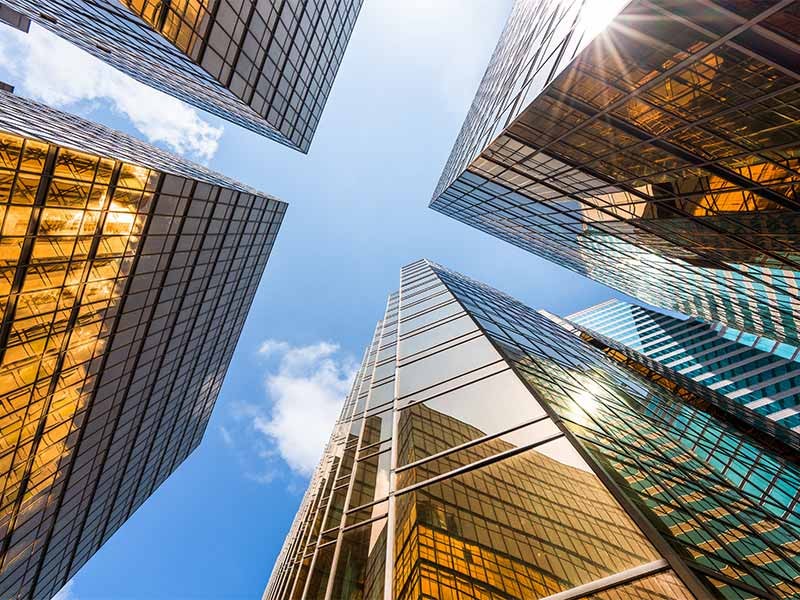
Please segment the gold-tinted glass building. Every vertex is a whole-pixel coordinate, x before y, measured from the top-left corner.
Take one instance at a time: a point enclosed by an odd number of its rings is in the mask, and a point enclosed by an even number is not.
[[[628,362],[498,291],[429,262],[421,260],[402,269],[400,289],[390,297],[331,438],[280,553],[264,596],[264,600],[549,599],[636,600],[757,599],[797,598],[800,593],[800,463],[800,437],[792,431],[764,443],[747,424],[715,406],[698,385],[691,389]],[[756,489],[752,484],[770,476],[769,484]]]
[[[3,4],[138,80],[190,104],[303,152],[308,150],[361,7],[361,0],[4,0]]]
[[[800,308],[800,223],[798,193],[800,178],[800,9],[797,1],[657,0],[517,0],[438,185],[431,206],[441,212],[651,304],[797,345]]]
[[[284,203],[113,130],[0,91],[0,445],[0,599],[50,599],[199,444],[286,209]]]

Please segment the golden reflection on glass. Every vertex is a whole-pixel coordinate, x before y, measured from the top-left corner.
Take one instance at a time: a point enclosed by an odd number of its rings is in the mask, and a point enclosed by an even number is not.
[[[400,426],[400,449],[410,450],[421,459],[430,458],[398,473],[397,488],[401,489],[505,452],[521,448],[560,435],[560,431],[550,419],[542,417],[530,425],[510,429],[495,437],[461,420],[422,405],[413,407],[413,414]]]
[[[592,47],[552,84],[553,91],[563,96],[541,94],[519,119],[531,129],[526,139],[525,130],[512,125],[517,140],[531,139],[531,145],[519,147],[510,159],[539,152],[535,161],[518,162],[517,167],[539,179],[561,169],[560,183],[575,180],[581,219],[585,232],[591,223],[604,223],[603,231],[612,231],[660,253],[704,266],[701,254],[712,252],[730,263],[781,266],[783,257],[795,258],[798,245],[798,216],[786,206],[797,196],[800,167],[789,120],[780,106],[771,111],[735,112],[735,123],[728,123],[729,117],[719,117],[703,128],[686,124],[736,101],[736,97],[720,99],[733,93],[730,82],[751,80],[765,92],[780,86],[784,80],[755,58],[746,62],[728,50],[702,54],[707,42],[676,28],[674,22],[665,22],[677,44],[686,44],[677,54],[673,46],[658,44],[652,48],[649,68],[642,67],[636,42],[623,35],[616,35],[612,77],[607,45]],[[592,109],[580,109],[563,102],[563,97],[579,99]],[[590,119],[594,112],[609,109],[612,120]],[[622,86],[643,90],[641,94],[624,97]],[[567,164],[584,165],[583,170],[566,168]],[[496,148],[495,159],[506,154]],[[689,55],[702,55],[688,63]],[[618,181],[620,189],[608,184]]]
[[[336,546],[335,542],[328,545],[320,547],[317,551],[316,560],[307,582],[307,590],[304,596],[301,586],[296,587],[292,599],[297,600],[315,598],[324,598]]]
[[[651,576],[643,578],[630,583],[582,597],[582,600],[695,600],[695,597],[671,570]],[[740,596],[736,596],[742,600],[746,600]]]
[[[176,46],[177,48],[195,58],[210,23],[210,12],[215,4],[214,0],[119,0],[125,5]]]
[[[387,519],[380,520],[343,532],[334,578],[331,600],[383,600],[384,593],[387,525]]]
[[[560,437],[527,451],[401,495],[397,498],[394,595],[398,600],[417,598],[540,598],[657,559],[653,548],[564,437]],[[488,456],[513,445],[497,438],[488,443],[499,447],[486,449]],[[451,417],[449,426],[456,436],[469,426]],[[431,431],[431,443],[436,445],[441,434]],[[475,436],[468,431],[461,437],[467,441]],[[425,436],[422,428],[416,435]]]
[[[657,13],[633,3],[611,28],[575,58],[544,90],[538,89],[519,104],[520,110],[472,163],[462,179],[434,201],[441,210],[612,286],[654,304],[716,320],[772,337],[796,337],[796,266],[800,243],[800,216],[795,208],[800,180],[800,157],[797,144],[798,119],[791,117],[800,98],[795,79],[761,53],[762,47],[747,55],[727,44],[714,44],[713,33],[684,25],[698,11],[688,3],[674,3]],[[585,2],[578,21],[583,24],[614,3]],[[744,272],[748,284],[736,287],[737,277],[696,268]],[[735,19],[717,14],[719,30],[734,26]],[[462,156],[466,148],[458,143],[452,157]],[[485,124],[469,122],[475,133]],[[507,191],[481,182],[484,177]],[[454,202],[465,194],[470,201]]]
[[[508,369],[440,395],[433,399],[403,409],[400,413],[399,426],[400,430],[398,456],[398,465],[403,466],[471,440],[505,431],[545,415],[543,408],[531,398],[530,394],[512,370]],[[462,424],[456,436],[449,426],[455,419]],[[424,426],[425,432],[419,439],[425,443],[415,443],[418,437],[415,433],[416,427]],[[433,445],[431,433],[437,431],[437,442]],[[447,425],[440,427],[440,419]],[[493,410],[487,411],[486,406],[492,406]]]
[[[38,535],[21,535],[43,519],[43,507],[56,500],[57,488],[74,440],[69,437],[74,421],[94,389],[95,377],[90,374],[90,365],[104,353],[113,316],[106,313],[118,304],[138,241],[137,235],[148,216],[131,197],[145,198],[145,192],[152,192],[158,174],[134,165],[120,165],[111,160],[62,148],[54,149],[40,142],[2,133],[0,137],[0,195],[3,239],[0,245],[0,302],[7,339],[0,363],[0,491],[0,537],[6,537],[6,554],[0,558],[4,569],[26,556],[38,540]],[[31,210],[40,186],[45,186],[42,211]],[[44,173],[48,152],[56,152],[51,173]],[[110,188],[115,167],[120,168],[116,188]]]

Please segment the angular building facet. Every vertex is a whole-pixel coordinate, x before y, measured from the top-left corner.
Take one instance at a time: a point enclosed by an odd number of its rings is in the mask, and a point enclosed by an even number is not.
[[[505,294],[427,261],[419,261],[402,269],[399,291],[391,295],[335,428],[274,567],[263,600],[521,599],[654,600],[793,598],[800,596],[800,437],[788,429],[785,436],[760,440],[745,423],[711,406],[698,391],[636,369]]]
[[[4,5],[143,83],[229,121],[303,152],[308,150],[361,7],[361,0],[1,0]]]
[[[287,206],[282,202],[118,132],[10,94],[0,93],[0,398],[0,599],[50,599],[199,444]]]
[[[726,396],[730,399],[789,428],[800,431],[800,349],[716,324],[707,323],[691,318],[682,318],[617,300],[612,300],[568,316],[567,320],[594,336],[612,340]]]
[[[796,0],[760,2],[645,0],[517,0],[437,187],[430,207],[648,303],[779,341],[799,345],[800,285],[800,45],[800,14]]]

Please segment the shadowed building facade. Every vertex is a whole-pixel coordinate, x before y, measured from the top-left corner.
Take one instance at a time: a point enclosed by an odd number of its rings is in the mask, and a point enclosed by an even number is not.
[[[788,427],[800,432],[800,350],[795,347],[727,328],[719,324],[706,323],[692,318],[682,318],[617,300],[612,300],[568,316],[567,320],[593,335],[611,339],[635,352],[642,354],[724,395],[740,404]]]
[[[7,599],[50,599],[199,444],[287,206],[282,202],[118,132],[10,94],[0,93],[0,478],[0,597]]]
[[[503,599],[684,600],[714,598],[794,598],[800,593],[799,437],[793,432],[760,442],[735,415],[705,411],[696,390],[677,390],[617,359],[510,297],[426,260],[402,268],[400,289],[390,297],[336,426],[274,567],[263,599]],[[756,489],[735,476],[744,463],[749,464],[748,482],[770,480]],[[680,440],[693,435],[692,448]]]
[[[0,4],[12,9],[139,81],[206,111],[303,152],[308,150],[361,7],[362,0],[4,0]]]
[[[435,192],[430,207],[577,272],[652,304],[795,345],[800,344],[800,255],[798,185],[800,178],[800,14],[797,1],[758,2],[645,0],[538,1],[517,0]]]

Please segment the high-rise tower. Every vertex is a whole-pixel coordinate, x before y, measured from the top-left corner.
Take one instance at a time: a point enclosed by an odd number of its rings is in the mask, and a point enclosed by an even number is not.
[[[3,0],[0,4],[17,12],[138,80],[190,104],[303,152],[308,150],[361,7],[362,0]]]
[[[118,132],[7,93],[0,95],[0,420],[0,599],[50,599],[199,444],[287,206],[282,202]]]
[[[636,353],[641,354],[718,392],[744,406],[778,422],[785,427],[800,431],[800,350],[796,347],[731,329],[721,325],[662,313],[655,310],[616,300],[611,300],[566,317],[566,319],[591,335],[604,338]]]
[[[798,319],[800,312],[800,128],[800,5],[794,0],[762,2],[643,0],[517,0],[430,204],[434,209],[646,302],[783,342],[799,345]]]
[[[509,296],[425,260],[403,268],[399,291],[389,296],[386,309],[281,552],[264,595],[264,600],[361,598],[371,600],[436,598],[704,600],[714,598],[795,598],[800,592],[799,438],[792,430],[779,438],[756,439],[747,424],[716,407],[695,390],[619,360]]]

